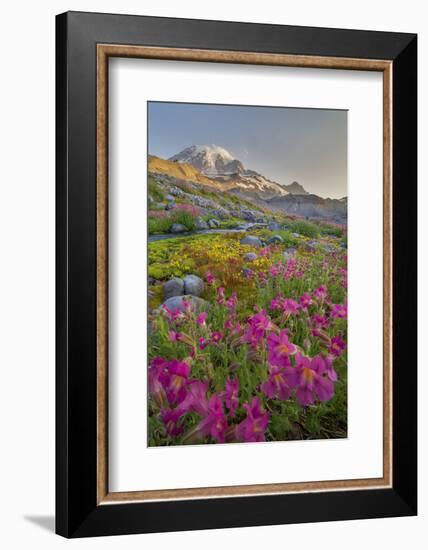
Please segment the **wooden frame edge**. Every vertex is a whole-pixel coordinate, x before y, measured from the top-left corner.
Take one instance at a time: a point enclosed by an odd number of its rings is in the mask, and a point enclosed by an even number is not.
[[[120,503],[207,498],[217,498],[288,493],[392,488],[392,305],[392,73],[393,61],[383,60],[260,53],[252,52],[137,46],[113,44],[97,44],[97,258],[97,505]],[[268,65],[296,67],[377,71],[383,73],[383,240],[384,250],[383,273],[383,328],[383,400],[384,404],[383,431],[383,477],[366,479],[247,485],[235,486],[120,492],[109,492],[108,487],[108,248],[108,57],[126,57],[172,60]]]

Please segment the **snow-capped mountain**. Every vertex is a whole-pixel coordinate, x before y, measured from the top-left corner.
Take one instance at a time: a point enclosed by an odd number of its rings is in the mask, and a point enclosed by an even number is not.
[[[235,158],[225,149],[216,145],[192,145],[179,153],[167,159],[174,162],[191,164],[207,176],[218,181],[226,183],[230,186],[238,188],[249,193],[260,193],[264,195],[275,196],[285,196],[289,194],[287,190],[279,184],[266,178],[262,175],[252,170],[246,169],[241,161]]]
[[[236,159],[227,151],[223,148],[216,145],[192,145],[179,153],[169,158],[170,161],[191,164],[207,176],[212,177],[235,174],[245,172],[245,169],[241,162]]]

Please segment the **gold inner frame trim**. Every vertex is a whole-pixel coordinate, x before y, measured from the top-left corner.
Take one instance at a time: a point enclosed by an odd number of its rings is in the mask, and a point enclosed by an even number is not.
[[[97,44],[97,51],[97,503],[104,506],[110,503],[192,499],[271,494],[385,488],[392,486],[392,420],[393,416],[392,389],[392,61],[330,57],[176,48]],[[379,478],[245,485],[235,486],[117,492],[109,492],[108,483],[108,61],[109,57],[125,57],[154,59],[299,67],[374,71],[383,72],[383,298],[383,476]]]

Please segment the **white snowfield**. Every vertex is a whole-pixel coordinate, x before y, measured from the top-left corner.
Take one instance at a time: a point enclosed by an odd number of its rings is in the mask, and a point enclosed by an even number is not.
[[[217,145],[193,145],[186,148],[177,154],[169,158],[170,161],[192,164],[194,166],[207,176],[213,178],[230,178],[234,185],[243,189],[259,192],[270,193],[282,196],[290,194],[279,184],[269,180],[252,170],[247,170],[239,159],[234,158],[232,154],[225,149]]]

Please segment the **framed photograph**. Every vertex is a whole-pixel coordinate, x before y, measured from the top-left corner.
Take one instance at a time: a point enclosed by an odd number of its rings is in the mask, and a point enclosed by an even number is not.
[[[57,227],[56,518],[58,535],[75,537],[416,515],[417,511],[416,272],[416,97],[417,37],[409,34],[70,12],[57,16]]]

